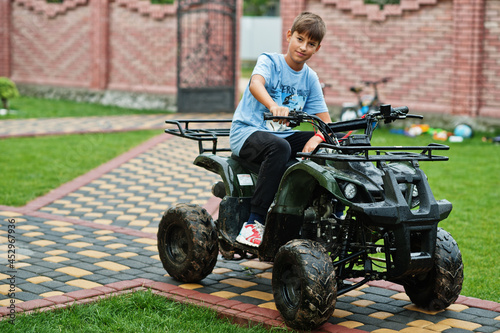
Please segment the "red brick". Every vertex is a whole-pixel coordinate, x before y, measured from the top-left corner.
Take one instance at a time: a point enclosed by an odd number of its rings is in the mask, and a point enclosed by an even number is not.
[[[127,280],[125,281],[121,281],[105,285],[105,287],[112,288],[119,291],[129,289],[140,287],[144,284],[140,281],[134,280]]]
[[[103,292],[95,289],[83,289],[85,290],[80,290],[71,292],[64,294],[65,296],[70,297],[76,300],[80,300],[82,299],[89,298],[104,294]]]
[[[45,298],[45,300],[49,301],[55,304],[62,304],[74,301],[74,298],[69,297],[65,295],[56,295],[58,296],[53,296]]]
[[[28,311],[48,306],[55,305],[53,304],[55,303],[45,299],[35,299],[37,300],[32,300],[17,304],[16,303],[16,307],[17,307],[24,310],[24,311]]]
[[[276,319],[280,317],[280,315],[278,311],[276,310],[264,308],[256,307],[252,308],[250,308],[246,310],[246,312],[252,314],[264,317],[271,319]]]

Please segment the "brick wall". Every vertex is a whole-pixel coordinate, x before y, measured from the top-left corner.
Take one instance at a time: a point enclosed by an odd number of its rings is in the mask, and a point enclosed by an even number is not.
[[[172,5],[152,5],[149,0],[66,0],[61,4],[48,3],[44,0],[0,0],[0,40],[2,44],[0,51],[0,76],[9,76],[17,83],[47,85],[63,87],[85,88],[91,90],[120,90],[147,93],[176,94],[176,7]]]
[[[385,6],[381,11],[377,5],[366,5],[360,0],[281,0],[284,33],[289,29],[294,17],[302,10],[312,11],[322,16],[327,25],[328,33],[322,44],[322,49],[310,60],[309,65],[317,71],[322,81],[331,85],[325,92],[328,104],[340,105],[344,102],[354,102],[355,98],[347,89],[361,79],[370,80],[390,76],[393,80],[381,88],[383,101],[397,106],[405,105],[420,112],[436,112],[457,115],[500,117],[500,27],[500,2],[495,0],[401,0],[400,5]],[[283,51],[288,46],[283,38]]]

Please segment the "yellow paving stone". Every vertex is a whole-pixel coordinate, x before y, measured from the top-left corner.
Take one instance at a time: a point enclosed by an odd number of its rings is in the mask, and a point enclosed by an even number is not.
[[[239,294],[231,292],[225,291],[219,291],[217,292],[212,293],[209,295],[212,295],[224,298],[229,299],[233,297],[239,296]]]
[[[97,237],[96,239],[102,241],[107,241],[117,239],[117,237],[113,236],[99,236],[101,237]]]
[[[89,271],[75,267],[70,266],[66,266],[66,267],[59,268],[55,270],[55,271],[64,273],[71,276],[78,277],[78,278],[84,276],[88,275],[92,275],[93,273]]]
[[[451,328],[451,326],[440,324],[434,324],[427,326],[426,329],[429,330],[436,332],[441,332],[443,331]]]
[[[357,300],[353,302],[350,303],[354,305],[355,305],[359,307],[366,307],[375,303],[375,302],[368,300]]]
[[[65,283],[71,286],[78,287],[84,289],[89,289],[99,287],[103,285],[101,284],[90,281],[82,279],[78,279],[74,280],[68,281]]]
[[[23,263],[17,262],[15,266],[16,269],[21,269],[19,268],[28,267],[32,265],[28,263]]]
[[[83,207],[79,204],[69,204],[65,205],[66,208],[70,208],[72,209],[79,208]]]
[[[451,326],[451,327],[463,329],[471,331],[475,330],[482,326],[482,325],[475,323],[462,320],[448,318],[439,322],[438,323],[438,324]]]
[[[40,296],[45,298],[48,297],[63,295],[64,293],[65,292],[57,291],[52,291],[48,292],[40,294]]]
[[[111,243],[113,244],[109,244],[105,245],[105,247],[113,249],[119,249],[117,248],[127,247],[127,245],[120,243]]]
[[[134,220],[128,223],[129,226],[138,226],[145,227],[149,225],[150,223],[150,221],[142,220]]]
[[[75,229],[70,227],[56,227],[51,229],[53,231],[64,233],[72,231],[76,230]]]
[[[110,256],[110,254],[104,252],[93,250],[83,250],[85,251],[80,251],[76,253],[78,254],[93,258],[97,258],[99,259],[108,256]]]
[[[113,223],[113,221],[109,219],[96,219],[92,221],[95,223],[105,225],[109,225]]]
[[[9,306],[11,303],[11,299],[9,298],[5,299],[0,301],[0,307],[7,306]],[[14,299],[15,300],[15,304],[19,304],[24,302],[22,300]]]
[[[60,200],[55,200],[54,203],[57,204],[61,204],[65,205],[70,204],[73,202],[69,200],[65,200],[59,199]]]
[[[332,316],[338,318],[343,318],[353,314],[354,313],[345,310],[337,309],[337,307],[332,315]]]
[[[411,302],[411,301],[406,293],[399,293],[395,294],[391,296],[390,297],[390,298],[398,300],[406,301]]]
[[[394,314],[382,311],[378,311],[380,312],[376,312],[369,315],[371,317],[383,320],[392,316],[394,316]]]
[[[29,283],[38,284],[44,282],[52,281],[52,279],[48,277],[42,276],[38,276],[34,277],[26,279],[26,281],[31,282]]]
[[[469,309],[469,307],[465,305],[461,304],[452,304],[445,309],[448,310],[452,310],[450,311],[460,312],[464,310]]]
[[[104,262],[100,262],[93,264],[103,268],[104,268],[108,270],[116,271],[120,271],[130,269],[130,267],[120,264],[110,261],[102,261]]]
[[[60,256],[49,256],[51,257],[46,257],[42,259],[45,261],[56,263],[57,263],[69,260],[68,258]]]
[[[379,329],[372,331],[370,332],[372,333],[397,333],[398,331],[390,329],[382,328],[383,329]]]
[[[272,273],[270,272],[262,272],[264,273],[260,273],[256,275],[259,278],[272,279]]]
[[[445,311],[443,310],[435,311],[431,311],[423,309],[418,307],[414,304],[410,304],[403,307],[406,309],[412,311],[420,312],[426,314],[434,315],[440,312]]]
[[[64,227],[71,226],[74,224],[67,222],[55,220],[51,220],[49,221],[45,221],[44,224],[46,224],[58,227]]]
[[[260,291],[253,290],[253,291],[246,292],[241,295],[250,297],[267,301],[270,301],[274,299],[273,294]]]
[[[7,296],[8,294],[13,292],[10,286],[10,284],[2,284],[4,285],[0,285],[0,294]],[[16,287],[14,287],[14,291],[15,293],[19,292],[23,292],[22,291],[20,288]]]
[[[161,261],[161,259],[159,255],[152,255],[154,256],[150,256],[150,258],[155,259]]]
[[[8,275],[0,273],[0,281],[5,279],[9,279],[10,277],[10,275]]]
[[[136,219],[137,217],[134,215],[121,215],[116,218],[117,221],[131,221]]]
[[[144,217],[149,219],[145,220],[149,222],[147,223],[149,223],[150,218],[155,218],[159,216],[160,217],[158,213],[144,213],[140,214],[140,217]]]
[[[158,228],[156,227],[157,228],[149,227],[145,227],[147,228],[142,228],[141,231],[147,233],[156,234],[158,232]]]
[[[53,250],[45,252],[47,254],[52,256],[56,256],[62,254],[68,253],[67,251],[63,250]]]
[[[407,323],[407,326],[417,327],[424,328],[427,326],[432,325],[433,323],[429,321],[425,320],[417,320]]]
[[[74,243],[69,243],[66,245],[79,248],[82,248],[94,245],[92,243],[84,242],[72,242]]]
[[[256,283],[239,279],[235,278],[230,278],[219,281],[222,283],[228,284],[233,286],[243,288],[248,288],[257,285]]]
[[[213,269],[212,273],[217,274],[224,274],[232,271],[231,269],[225,268],[217,268]]]
[[[157,243],[157,239],[145,238],[138,238],[133,240],[135,242],[145,244],[156,245]]]
[[[265,270],[266,270],[273,267],[273,265],[268,263],[263,262],[254,260],[250,260],[252,261],[248,261],[240,263],[242,266],[256,269]]]
[[[123,258],[128,258],[133,257],[138,255],[137,253],[129,252],[121,252],[123,253],[119,253],[115,255]]]
[[[85,213],[92,212],[93,209],[92,208],[88,208],[82,207],[83,208],[79,208],[75,209],[75,212],[81,212]]]
[[[138,214],[147,212],[147,209],[146,208],[142,208],[134,207],[135,208],[131,208],[126,212],[128,213],[132,213],[136,214],[136,213]]]
[[[188,289],[192,290],[200,288],[203,288],[203,285],[194,283],[190,283],[186,284],[182,284],[178,286],[184,289]]]
[[[362,295],[365,295],[365,293],[358,290],[352,290],[348,292],[343,295],[353,297],[358,297]]]
[[[141,196],[131,196],[133,197],[129,197],[128,196],[127,201],[132,202],[138,202],[146,200],[146,198]]]
[[[0,215],[8,217],[13,217],[22,216],[22,214],[16,212],[8,211],[0,211]]]
[[[44,233],[42,232],[30,232],[23,234],[23,236],[30,237],[36,237],[44,235]]]
[[[16,228],[24,230],[29,230],[27,231],[32,230],[39,229],[39,226],[29,225],[23,225],[19,226],[16,226]]]
[[[87,202],[94,201],[94,198],[90,197],[79,197],[79,198],[75,200],[78,202]]]
[[[362,326],[365,324],[355,321],[345,321],[337,324],[348,328],[355,328],[357,327]]]
[[[103,213],[91,212],[84,214],[83,218],[99,218],[103,217]]]
[[[144,247],[144,250],[156,252],[158,251],[158,247],[155,245],[150,246]]]
[[[36,241],[30,242],[30,244],[39,246],[44,247],[50,245],[57,244],[53,241],[45,240],[38,240]]]
[[[66,235],[61,238],[65,239],[72,240],[80,238],[82,238],[85,236],[81,235],[74,234],[72,235]]]
[[[265,302],[267,303],[263,303],[259,305],[258,306],[258,307],[270,309],[275,310],[277,310],[277,308],[274,302]]]
[[[493,319],[496,320],[500,321],[500,316],[496,317]]]

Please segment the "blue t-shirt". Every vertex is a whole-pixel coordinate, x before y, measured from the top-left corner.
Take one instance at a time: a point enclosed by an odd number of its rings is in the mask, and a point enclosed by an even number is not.
[[[317,74],[305,64],[302,70],[297,72],[291,69],[286,62],[283,54],[269,53],[262,53],[258,59],[251,76],[258,74],[264,77],[266,90],[278,105],[287,107],[291,110],[303,111],[312,114],[316,114],[328,111]],[[264,112],[270,112],[265,106],[255,99],[247,86],[240,102],[234,114],[230,134],[230,146],[233,153],[238,155],[246,139],[253,133],[257,131],[265,131],[272,132],[281,137],[287,137],[295,131],[277,122],[265,121],[263,117]]]

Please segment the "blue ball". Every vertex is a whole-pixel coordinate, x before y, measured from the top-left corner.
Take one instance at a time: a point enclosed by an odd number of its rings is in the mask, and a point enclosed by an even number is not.
[[[469,125],[463,124],[459,124],[461,125],[457,125],[454,130],[454,134],[455,136],[459,136],[465,138],[471,138],[473,133],[472,129]]]

